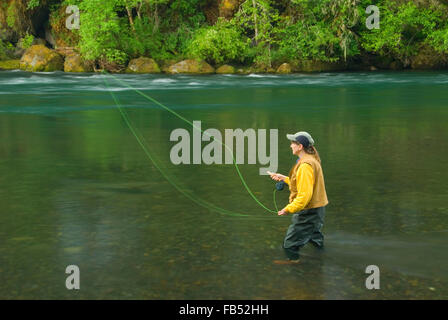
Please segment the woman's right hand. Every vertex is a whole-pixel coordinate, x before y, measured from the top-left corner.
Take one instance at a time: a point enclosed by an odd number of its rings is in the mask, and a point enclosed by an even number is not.
[[[287,177],[285,176],[277,173],[273,173],[268,171],[267,173],[268,173],[273,180],[278,181],[282,181]]]

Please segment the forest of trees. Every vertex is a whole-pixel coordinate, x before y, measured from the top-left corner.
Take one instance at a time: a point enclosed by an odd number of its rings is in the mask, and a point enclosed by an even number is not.
[[[8,34],[5,29],[16,29],[16,40],[2,35],[0,43],[0,59],[6,59],[8,50],[19,44],[23,47],[29,46],[35,37],[43,37],[39,29],[49,28],[57,43],[77,48],[84,59],[104,65],[112,64],[125,65],[130,59],[142,56],[153,58],[157,61],[177,61],[188,58],[202,59],[215,66],[226,64],[253,65],[263,69],[272,68],[285,62],[297,64],[303,61],[318,61],[327,63],[368,64],[373,58],[388,66],[393,65],[400,69],[409,67],[416,56],[424,54],[424,59],[436,60],[436,64],[446,65],[448,53],[448,0],[417,0],[411,1],[387,0],[179,0],[4,0],[1,5],[0,23],[3,30],[0,35]],[[20,21],[20,14],[27,16],[19,10],[34,13],[44,9],[48,16],[40,22],[44,27],[24,28]],[[80,10],[80,28],[72,30],[65,29],[66,12],[65,8],[69,5],[77,5]],[[376,5],[380,10],[380,28],[369,30],[366,26],[366,8],[370,5]]]

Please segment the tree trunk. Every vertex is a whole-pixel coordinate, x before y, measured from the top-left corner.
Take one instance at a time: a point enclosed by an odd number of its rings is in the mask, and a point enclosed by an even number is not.
[[[154,26],[153,33],[157,31],[159,27],[159,18],[158,14],[157,3],[155,4],[154,17]]]
[[[140,2],[137,8],[137,15],[139,19],[140,21],[141,19],[141,9],[143,4],[144,3]]]
[[[258,44],[258,30],[257,19],[256,8],[257,10],[256,5],[256,0],[252,0],[253,7],[254,9],[254,13],[253,15],[254,19],[255,35],[255,42],[257,46]]]
[[[126,7],[127,13],[131,27],[134,33],[135,33],[135,29],[132,13],[132,9],[130,9],[127,5]]]
[[[269,62],[269,68],[273,67],[272,66],[271,61],[271,45],[269,42],[268,47]]]

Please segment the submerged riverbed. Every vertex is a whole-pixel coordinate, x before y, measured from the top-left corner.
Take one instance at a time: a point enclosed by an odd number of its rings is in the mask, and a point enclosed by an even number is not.
[[[166,180],[149,159],[127,126],[100,74],[30,73],[0,72],[0,299],[380,299],[448,299],[448,173],[445,162],[448,155],[448,74],[439,72],[351,73],[329,73],[302,75],[194,76],[116,75],[122,82],[107,77],[111,90],[125,110],[146,147],[170,181]],[[233,165],[173,165],[170,160],[170,133],[177,128],[192,129],[185,122],[127,87],[123,83],[138,89],[191,121],[200,119],[203,129],[279,129],[278,171],[286,175],[294,162],[285,134],[303,130],[312,133],[321,156],[329,200],[324,228],[327,250],[320,254],[309,245],[303,249],[302,263],[297,266],[274,265],[272,260],[283,258],[281,244],[291,217],[278,217],[259,206],[247,193]],[[274,209],[273,194],[274,184],[268,177],[259,175],[260,164],[249,164],[238,166],[253,194],[270,209]],[[65,288],[65,267],[73,264],[79,266],[81,274],[81,291],[70,291]],[[380,290],[367,290],[365,268],[377,264],[381,273]],[[182,191],[220,207],[246,216],[226,215],[200,206],[177,190],[173,183]],[[279,207],[287,203],[288,190],[276,193]]]

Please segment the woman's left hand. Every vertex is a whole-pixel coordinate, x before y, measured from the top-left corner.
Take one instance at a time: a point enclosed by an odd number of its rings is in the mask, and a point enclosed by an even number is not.
[[[280,210],[282,211],[278,211],[278,215],[281,216],[288,214],[288,212],[284,209]]]

